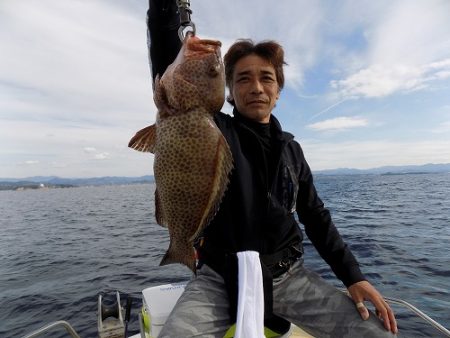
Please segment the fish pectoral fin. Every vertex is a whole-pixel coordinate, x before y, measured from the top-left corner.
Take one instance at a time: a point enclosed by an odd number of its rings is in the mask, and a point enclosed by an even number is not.
[[[158,113],[160,117],[164,118],[165,117],[171,116],[176,114],[176,109],[170,105],[169,101],[164,85],[161,81],[159,75],[156,76],[155,82],[154,91],[153,95],[154,101],[158,109]]]
[[[153,92],[154,101],[159,110],[164,110],[164,108],[168,106],[168,101],[166,93],[162,83],[161,82],[159,74],[156,77],[154,87],[154,94]]]
[[[132,148],[138,151],[155,153],[154,152],[156,141],[156,125],[154,124],[142,129],[136,133],[134,137],[129,141],[128,147]]]
[[[196,86],[193,84],[183,79],[182,75],[177,73],[173,73],[174,81],[177,85],[173,90],[171,94],[176,102],[178,109],[182,111],[187,111],[199,106],[204,102],[202,102],[205,98],[200,95]]]
[[[164,227],[168,227],[168,225],[165,218],[159,194],[158,189],[155,189],[155,216],[157,223],[158,224]]]

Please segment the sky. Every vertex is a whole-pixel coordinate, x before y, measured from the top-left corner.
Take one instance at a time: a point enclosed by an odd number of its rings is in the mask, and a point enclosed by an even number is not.
[[[284,46],[287,65],[285,69],[286,83],[274,112],[285,130],[291,132],[300,144],[313,171],[338,168],[355,168],[364,169],[390,165],[417,165],[429,163],[450,163],[450,0],[341,0],[287,0],[277,1],[251,0],[190,0],[198,37],[217,39],[223,43],[222,55],[237,38],[250,38],[256,41],[272,39]],[[0,9],[0,178],[18,178],[34,176],[87,177],[112,176],[141,176],[153,173],[153,154],[135,152],[127,147],[128,142],[137,130],[154,123],[157,111],[153,101],[146,41],[146,0],[1,0]],[[226,102],[222,110],[229,113],[232,109]]]

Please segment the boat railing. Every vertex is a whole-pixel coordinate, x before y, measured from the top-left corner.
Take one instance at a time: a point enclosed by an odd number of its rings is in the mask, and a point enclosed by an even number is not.
[[[66,321],[64,321],[60,320],[49,324],[29,334],[28,334],[22,338],[32,338],[37,337],[55,328],[60,326],[64,327],[69,334],[74,338],[80,338],[80,337],[70,324]]]
[[[413,312],[444,335],[448,337],[450,337],[450,331],[440,324],[421,311],[417,308],[411,304],[403,300],[395,298],[389,297],[384,297],[384,299],[390,303],[404,306]]]
[[[389,297],[384,297],[384,299],[390,303],[400,305],[406,307],[433,327],[447,337],[450,337],[450,331],[427,315],[411,304],[403,300],[395,298]],[[41,328],[21,338],[32,338],[37,337],[57,327],[61,326],[65,328],[70,335],[74,338],[81,338],[69,323],[65,321],[56,321]],[[141,323],[140,331],[141,335],[141,338],[144,331]],[[142,323],[142,319],[140,318],[139,322]]]

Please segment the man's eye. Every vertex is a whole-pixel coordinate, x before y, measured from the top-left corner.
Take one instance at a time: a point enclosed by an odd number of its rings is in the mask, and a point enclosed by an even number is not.
[[[249,81],[250,77],[245,75],[243,75],[237,78],[237,82],[244,82]]]

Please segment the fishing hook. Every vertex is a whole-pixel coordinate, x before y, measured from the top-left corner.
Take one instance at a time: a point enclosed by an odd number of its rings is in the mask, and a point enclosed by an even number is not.
[[[183,41],[189,32],[193,32],[192,33],[194,36],[196,32],[195,24],[191,21],[191,17],[192,11],[190,8],[190,0],[177,0],[177,4],[179,9],[180,15],[180,26],[178,30],[178,34],[181,41]]]

